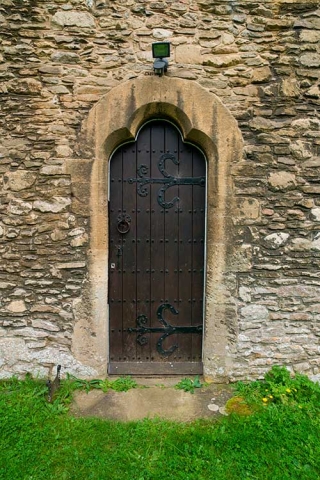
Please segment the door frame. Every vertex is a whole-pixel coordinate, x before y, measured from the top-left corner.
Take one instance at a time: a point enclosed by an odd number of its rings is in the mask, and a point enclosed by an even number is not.
[[[203,341],[203,365],[206,378],[219,382],[228,381],[239,367],[237,356],[238,329],[236,293],[236,272],[249,270],[251,266],[247,250],[233,241],[236,224],[233,219],[238,218],[239,202],[246,200],[235,195],[232,176],[237,174],[236,168],[242,159],[243,140],[235,118],[216,96],[194,81],[176,78],[141,75],[118,85],[101,98],[91,110],[83,125],[78,140],[78,158],[66,160],[66,172],[71,175],[73,192],[72,210],[88,217],[90,222],[90,243],[86,266],[88,270],[87,281],[83,287],[80,299],[74,310],[75,321],[71,349],[76,360],[93,369],[97,375],[106,376],[108,360],[108,238],[108,161],[113,151],[121,144],[134,140],[141,125],[155,118],[166,119],[173,122],[183,134],[184,140],[198,146],[205,154],[207,161],[207,225],[204,334]]]
[[[203,354],[204,336],[205,302],[206,280],[206,267],[207,263],[206,259],[207,245],[207,180],[208,164],[206,155],[200,147],[189,141],[185,141],[182,133],[179,127],[171,120],[167,118],[156,117],[146,121],[139,127],[133,140],[126,141],[116,147],[114,151],[111,154],[108,161],[108,173],[111,169],[110,167],[112,158],[118,150],[126,145],[136,142],[141,130],[148,124],[158,121],[165,122],[173,126],[177,131],[183,143],[191,146],[199,151],[203,156],[205,163],[205,174],[206,178],[205,187],[205,203],[204,208],[205,212],[204,243],[203,288],[202,297],[203,302],[202,313],[203,332],[202,333],[202,364],[200,369],[192,365],[193,362],[190,362],[190,367],[183,370],[180,367],[179,371],[175,371],[175,362],[168,362],[164,365],[154,365],[153,369],[150,367],[152,363],[149,364],[145,363],[146,368],[145,375],[158,375],[176,374],[180,375],[201,374],[203,373]],[[110,369],[109,367],[110,363],[108,360],[108,375],[118,375],[124,373],[121,369],[121,366]],[[110,175],[108,175],[108,191],[107,195],[108,203],[108,207],[110,201],[111,179]],[[108,267],[110,264],[111,253],[109,250],[109,243],[108,245]],[[140,370],[138,367],[136,372],[133,370],[131,374],[140,374]],[[109,329],[109,312],[110,310],[108,302],[108,331]],[[110,351],[110,339],[108,334],[108,351]],[[110,280],[108,277],[108,293],[109,291]],[[109,229],[109,217],[108,219],[108,231]]]

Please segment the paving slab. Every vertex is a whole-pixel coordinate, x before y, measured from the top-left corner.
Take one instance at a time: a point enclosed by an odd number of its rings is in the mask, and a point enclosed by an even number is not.
[[[84,392],[77,392],[70,412],[75,416],[88,417],[96,417],[120,421],[133,421],[148,418],[159,418],[173,421],[188,422],[201,418],[211,418],[226,414],[224,408],[228,399],[234,395],[231,385],[221,385],[213,384],[200,388],[196,388],[193,394],[173,387],[180,381],[176,378],[163,380],[147,379],[139,380],[138,387],[125,392],[118,392],[110,390],[106,393],[99,390],[93,390],[88,393]]]

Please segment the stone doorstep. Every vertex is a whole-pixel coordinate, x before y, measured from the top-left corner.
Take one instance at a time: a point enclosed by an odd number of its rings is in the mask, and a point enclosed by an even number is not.
[[[119,421],[134,421],[146,418],[160,418],[173,421],[187,422],[202,418],[211,418],[226,414],[224,408],[228,399],[233,396],[232,386],[212,384],[195,390],[193,394],[173,388],[181,379],[176,377],[166,378],[148,378],[138,379],[138,385],[143,388],[132,389],[126,392],[116,392],[112,390],[106,393],[99,390],[92,390],[88,393],[84,392],[76,392],[71,409],[71,414],[77,417],[95,417]]]

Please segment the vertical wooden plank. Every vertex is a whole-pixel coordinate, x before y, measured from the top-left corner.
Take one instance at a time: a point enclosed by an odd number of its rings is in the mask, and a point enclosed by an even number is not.
[[[151,239],[150,224],[151,208],[150,204],[151,200],[150,190],[150,186],[146,186],[148,193],[146,196],[137,195],[137,315],[145,315],[148,319],[150,325],[150,303],[151,305],[150,290],[150,257],[151,253],[150,251]],[[137,170],[143,165],[146,177],[150,177],[150,126],[148,125],[141,130],[137,142]],[[137,360],[140,361],[150,362],[151,356],[151,345],[149,340],[147,344],[141,345],[137,342]],[[149,334],[145,337],[149,339]]]
[[[161,326],[157,318],[157,310],[160,304],[164,303],[165,297],[165,293],[164,284],[165,280],[164,265],[164,258],[165,246],[164,242],[165,236],[164,208],[159,205],[158,200],[158,192],[162,185],[156,184],[150,184],[151,208],[151,305],[150,320],[152,328]],[[158,122],[150,124],[151,134],[150,138],[151,142],[150,154],[151,162],[150,174],[151,178],[161,178],[158,164],[160,157],[164,152],[164,125]],[[157,352],[157,342],[160,336],[158,332],[150,334],[151,356],[151,361],[167,361]]]
[[[123,146],[123,181],[122,202],[123,204],[122,213],[130,215],[131,219],[130,231],[122,236],[122,256],[123,294],[123,361],[131,361],[136,360],[136,345],[135,336],[127,330],[136,327],[137,309],[137,294],[136,290],[137,280],[137,263],[136,240],[137,220],[136,193],[137,187],[135,183],[128,183],[129,178],[136,178],[137,173],[136,156],[136,143],[134,143]]]
[[[171,207],[165,209],[165,240],[164,262],[165,266],[165,303],[169,303],[179,312],[179,284],[178,280],[179,272],[179,246],[178,242],[179,236],[179,214],[180,200]],[[173,154],[178,161],[179,157],[179,133],[170,123],[164,124],[165,136],[164,153]],[[175,178],[179,177],[179,165],[176,165],[172,160],[167,159],[165,163],[165,169],[167,173]],[[172,186],[165,192],[165,202],[171,202],[175,197],[179,198],[179,186]],[[179,345],[180,341],[179,334],[173,334],[166,339],[163,345],[166,350],[175,345]],[[165,320],[172,325],[179,325],[181,322],[181,314],[175,315],[167,310],[165,313]],[[166,358],[169,361],[178,361],[180,354],[179,348]]]
[[[192,197],[193,199],[193,233],[192,256],[192,262],[193,266],[192,273],[192,324],[195,325],[203,324],[203,299],[204,277],[204,257],[205,235],[205,188],[194,184]],[[202,153],[193,147],[193,177],[205,177],[206,173],[206,168],[205,159]],[[202,355],[202,335],[192,334],[192,361],[201,361]]]
[[[192,244],[193,240],[192,223],[192,185],[181,185],[179,189],[179,195],[180,199],[179,204],[179,313],[181,324],[187,326],[191,326],[192,322]],[[192,147],[184,143],[180,138],[179,145],[179,175],[181,178],[192,177]],[[179,334],[179,361],[191,361],[192,338],[191,334]]]
[[[120,211],[122,211],[122,151],[120,148],[113,156],[110,162],[110,194],[109,217],[109,327],[110,361],[121,361],[123,357],[122,352],[122,274],[117,267],[118,260],[116,247],[120,242],[116,219]],[[110,267],[114,264],[114,268]]]

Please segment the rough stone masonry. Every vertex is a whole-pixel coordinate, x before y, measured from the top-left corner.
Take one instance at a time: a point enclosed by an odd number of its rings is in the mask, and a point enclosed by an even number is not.
[[[45,377],[58,362],[70,372],[80,376],[103,375],[103,367],[90,359],[94,352],[77,355],[76,321],[85,309],[83,293],[88,279],[88,257],[90,250],[90,211],[75,192],[67,165],[89,155],[79,137],[90,110],[110,90],[128,80],[145,76],[152,72],[151,42],[164,40],[171,42],[172,52],[167,76],[180,78],[197,83],[217,96],[236,119],[244,140],[244,158],[232,169],[234,192],[240,205],[232,217],[236,245],[242,252],[241,259],[234,258],[234,268],[227,272],[231,305],[235,316],[236,330],[229,368],[223,375],[230,380],[259,377],[274,364],[282,364],[316,378],[320,377],[320,117],[320,10],[318,0],[111,0],[0,0],[0,176],[0,377],[31,371]]]

